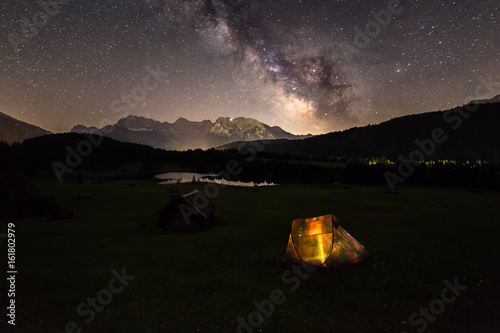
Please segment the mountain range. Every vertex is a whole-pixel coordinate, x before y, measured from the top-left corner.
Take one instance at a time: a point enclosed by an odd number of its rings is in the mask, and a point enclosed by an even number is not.
[[[0,112],[0,141],[4,141],[10,144],[14,142],[22,142],[27,139],[44,135],[51,134],[52,133],[39,127],[27,123],[19,120]]]
[[[235,118],[221,117],[214,122],[207,120],[197,122],[181,118],[173,123],[162,122],[147,118],[135,116],[130,116],[121,119],[114,125],[108,125],[100,129],[79,125],[72,128],[71,132],[80,133],[93,133],[100,130],[106,136],[119,141],[142,144],[157,148],[176,150],[217,147],[221,149],[236,148],[243,141],[260,141],[265,143],[265,150],[274,153],[293,153],[316,156],[385,156],[394,160],[399,154],[411,153],[415,147],[415,140],[426,140],[435,128],[442,128],[446,133],[447,141],[437,146],[429,158],[438,159],[472,160],[477,159],[500,160],[500,132],[497,128],[500,123],[500,95],[490,99],[473,101],[468,105],[477,104],[477,110],[465,116],[460,115],[460,107],[451,110],[412,115],[397,118],[378,124],[315,136],[308,135],[304,136],[294,135],[276,126],[272,127],[251,118]],[[0,141],[13,142],[21,142],[30,138],[51,134],[51,132],[0,113]]]
[[[251,118],[236,118],[220,117],[215,122],[204,120],[199,122],[191,121],[181,117],[173,123],[162,122],[147,118],[135,116],[129,116],[120,120],[114,125],[108,125],[100,129],[78,125],[72,128],[71,132],[78,133],[92,133],[100,130],[104,135],[119,141],[143,144],[158,148],[170,150],[179,150],[200,148],[205,149],[215,147],[236,141],[268,140],[283,139],[293,140],[305,138],[311,135],[300,136],[289,133],[277,126],[270,126]]]

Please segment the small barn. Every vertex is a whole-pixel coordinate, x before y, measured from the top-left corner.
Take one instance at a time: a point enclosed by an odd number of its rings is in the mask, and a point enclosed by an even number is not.
[[[216,206],[214,202],[210,201],[201,191],[196,190],[186,194],[173,196],[170,202],[153,214],[158,216],[158,225],[160,229],[172,231],[191,230],[199,230],[207,228],[213,224],[215,209]]]

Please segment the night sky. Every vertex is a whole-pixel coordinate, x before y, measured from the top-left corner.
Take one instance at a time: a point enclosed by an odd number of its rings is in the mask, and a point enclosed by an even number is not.
[[[297,134],[321,133],[380,122],[397,116],[445,109],[462,104],[469,96],[473,96],[480,77],[500,81],[499,1],[441,1],[395,0],[368,1],[300,0],[275,1],[271,0],[136,0],[132,1],[64,0],[56,7],[34,1],[3,0],[0,6],[0,111],[55,132],[68,131],[76,124],[103,126],[130,114],[171,122],[182,116],[190,120],[216,119],[220,117],[251,117]],[[40,12],[43,6],[48,14]],[[361,38],[359,30],[367,35]]]

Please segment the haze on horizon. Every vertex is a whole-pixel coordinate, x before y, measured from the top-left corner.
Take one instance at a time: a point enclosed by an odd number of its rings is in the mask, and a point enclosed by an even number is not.
[[[363,3],[348,1],[164,0],[122,1],[112,4],[102,1],[60,1],[66,3],[5,0],[0,5],[2,20],[0,26],[0,112],[55,132],[69,131],[74,125],[101,126],[131,114],[171,122],[181,117],[194,121],[215,120],[219,117],[249,117],[296,134],[316,134],[379,122],[398,116],[445,109],[463,104],[485,80],[500,82],[500,42],[497,29],[499,4],[495,1],[456,1],[436,2],[417,0],[380,0]],[[483,88],[484,98],[500,94]]]

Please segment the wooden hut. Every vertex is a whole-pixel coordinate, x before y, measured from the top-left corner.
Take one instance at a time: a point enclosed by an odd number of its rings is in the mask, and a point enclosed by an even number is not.
[[[160,229],[175,231],[186,230],[198,230],[208,228],[213,224],[215,209],[216,205],[211,201],[199,190],[194,191],[183,195],[174,196],[169,203],[153,214],[158,216],[158,225]]]

